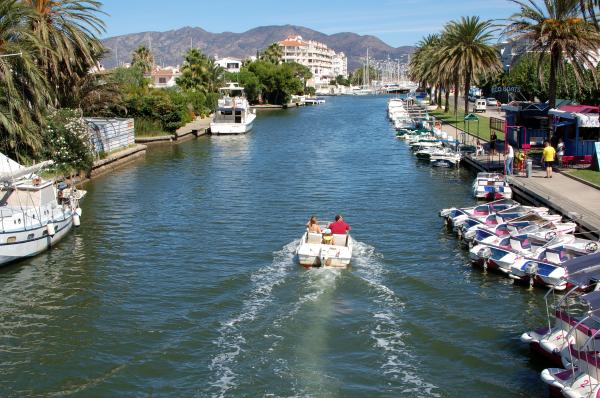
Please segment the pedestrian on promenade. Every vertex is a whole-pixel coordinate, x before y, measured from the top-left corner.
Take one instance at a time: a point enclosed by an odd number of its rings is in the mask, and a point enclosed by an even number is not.
[[[558,166],[561,167],[562,167],[562,159],[564,155],[565,149],[565,145],[561,137],[560,139],[559,137],[557,147],[557,152]]]
[[[554,148],[550,144],[547,140],[544,143],[544,148],[542,156],[543,163],[546,170],[546,176],[543,178],[552,178],[552,167],[556,156],[556,152]]]
[[[508,175],[512,175],[513,173],[514,152],[514,151],[513,147],[509,144],[507,143],[505,150],[505,164],[506,174]]]
[[[489,144],[490,148],[490,153],[493,157],[496,153],[496,146],[497,136],[495,132],[496,131],[492,131],[490,135],[490,140]]]

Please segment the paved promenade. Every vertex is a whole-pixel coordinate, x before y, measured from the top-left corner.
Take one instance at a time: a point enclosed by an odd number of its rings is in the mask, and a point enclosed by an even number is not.
[[[547,203],[555,210],[577,222],[586,229],[593,232],[598,237],[600,229],[600,190],[589,186],[559,173],[554,172],[551,179],[545,178],[545,170],[534,167],[532,176],[529,178],[522,176],[516,176],[511,178],[511,183],[514,188],[523,190],[537,197],[538,199]]]
[[[529,178],[522,176],[515,176],[511,177],[511,183],[517,192],[531,201],[550,208],[566,217],[574,220],[585,229],[593,232],[596,237],[600,236],[600,190],[587,185],[557,172],[553,172],[553,178],[549,179],[544,178],[546,172],[538,166],[534,166],[533,175]],[[504,156],[500,154],[493,156],[486,155],[470,158],[477,163],[478,168],[492,171],[503,171],[504,165]],[[454,137],[462,142],[463,136],[462,132],[449,125],[443,125],[442,129],[450,136]],[[467,138],[467,143],[476,144],[476,137]]]

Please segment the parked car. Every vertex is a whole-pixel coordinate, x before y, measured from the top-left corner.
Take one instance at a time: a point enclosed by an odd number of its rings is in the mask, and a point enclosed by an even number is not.
[[[486,112],[487,108],[486,103],[486,99],[480,98],[482,99],[476,99],[475,101],[474,108],[474,112]]]
[[[491,98],[491,97],[486,99],[486,105],[492,107],[497,107],[499,106],[499,102],[495,98]]]

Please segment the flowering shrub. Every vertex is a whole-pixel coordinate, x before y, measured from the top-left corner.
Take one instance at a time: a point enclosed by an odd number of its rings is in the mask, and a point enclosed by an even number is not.
[[[46,155],[47,158],[55,161],[55,169],[63,173],[84,170],[86,171],[90,169],[93,161],[92,148],[88,129],[84,121],[76,111],[71,109],[61,109],[51,113],[47,118],[47,127],[44,135]]]

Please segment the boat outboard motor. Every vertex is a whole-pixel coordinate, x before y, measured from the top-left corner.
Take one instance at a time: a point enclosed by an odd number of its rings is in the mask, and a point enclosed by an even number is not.
[[[489,247],[485,247],[481,249],[480,249],[478,254],[483,260],[483,267],[484,271],[487,271],[488,266],[488,262],[492,255],[492,251]]]
[[[534,284],[535,276],[537,273],[539,268],[537,263],[533,261],[529,261],[526,265],[524,269],[524,271],[529,277],[529,284],[531,288]]]

